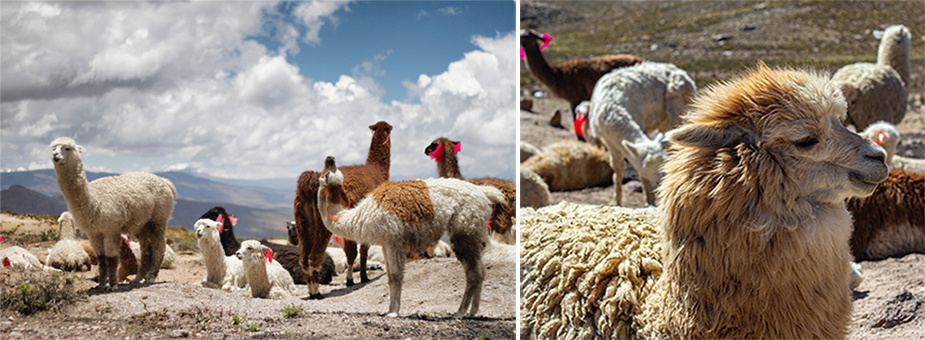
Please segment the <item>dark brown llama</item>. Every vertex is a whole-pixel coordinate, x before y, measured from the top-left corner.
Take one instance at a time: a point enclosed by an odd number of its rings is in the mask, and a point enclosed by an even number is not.
[[[300,263],[306,276],[310,298],[317,299],[323,297],[318,290],[321,277],[321,268],[324,261],[325,250],[332,233],[324,226],[317,208],[317,194],[321,172],[305,171],[300,176],[294,202],[294,214],[299,243],[302,248]],[[369,127],[373,134],[365,164],[340,168],[344,175],[344,187],[353,205],[382,183],[388,181],[390,165],[390,134],[392,127],[383,120]],[[344,250],[347,257],[346,286],[353,286],[353,267],[357,254],[357,245],[354,241],[344,239]],[[369,245],[363,244],[360,249],[360,282],[369,282],[366,264]]]
[[[497,239],[506,243],[513,244],[516,240],[511,230],[516,218],[516,183],[491,177],[472,179],[466,181],[478,185],[490,185],[499,189],[505,196],[506,204],[495,204],[490,223],[490,228],[493,236]],[[437,162],[438,176],[442,178],[453,178],[466,180],[459,171],[457,156],[461,146],[460,142],[452,141],[443,137],[436,139],[425,149],[425,153]]]
[[[540,34],[528,29],[522,29],[520,37],[520,41],[523,48],[529,69],[534,76],[558,97],[567,100],[570,104],[570,110],[574,122],[576,106],[583,101],[591,99],[591,94],[597,81],[600,77],[614,69],[634,65],[645,60],[635,56],[622,54],[616,55],[608,55],[591,58],[566,61],[555,66],[549,64],[540,51],[540,43],[543,39]]]

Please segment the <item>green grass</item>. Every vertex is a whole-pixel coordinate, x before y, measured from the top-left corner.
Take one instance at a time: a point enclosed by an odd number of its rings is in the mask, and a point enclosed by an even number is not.
[[[231,323],[232,325],[236,325],[240,324],[245,320],[246,316],[246,315],[233,314]]]
[[[302,306],[290,305],[284,307],[284,311],[283,316],[285,318],[293,318],[300,317],[304,315],[304,310]]]
[[[256,323],[248,323],[246,326],[246,330],[251,332],[255,332],[260,330],[260,328],[258,324]]]
[[[73,279],[56,273],[50,274],[42,272],[20,272],[13,270],[3,270],[0,288],[0,307],[4,311],[17,313],[23,315],[29,315],[46,310],[56,310],[86,298],[86,295],[75,288]]]

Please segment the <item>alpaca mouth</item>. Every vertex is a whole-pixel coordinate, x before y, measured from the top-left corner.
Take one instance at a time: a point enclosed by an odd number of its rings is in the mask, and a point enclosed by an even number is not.
[[[862,174],[854,172],[850,172],[849,175],[849,179],[851,183],[865,191],[873,192],[873,191],[877,186],[884,178],[880,178],[874,179],[866,178]]]

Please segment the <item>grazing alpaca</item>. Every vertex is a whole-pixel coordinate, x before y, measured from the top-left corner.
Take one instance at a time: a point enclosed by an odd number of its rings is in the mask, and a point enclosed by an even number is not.
[[[236,253],[236,257],[242,261],[247,276],[247,280],[253,297],[276,299],[287,298],[295,291],[295,286],[291,276],[279,263],[273,259],[272,251],[255,240],[248,240],[241,243],[241,247]]]
[[[462,302],[454,318],[462,317],[468,306],[470,316],[477,313],[485,270],[482,260],[482,254],[489,240],[485,226],[491,216],[494,204],[504,203],[505,199],[499,190],[491,186],[479,186],[455,179],[433,179],[386,183],[373,190],[352,209],[347,209],[348,199],[343,186],[344,181],[343,174],[335,166],[333,157],[328,156],[325,162],[324,174],[320,179],[320,188],[318,194],[318,210],[323,212],[322,217],[325,227],[336,234],[363,242],[382,245],[386,260],[390,289],[390,306],[387,316],[397,316],[400,308],[404,261],[406,252],[419,253],[436,242],[446,232],[449,236],[454,251],[465,269],[466,277],[466,288]]]
[[[281,266],[289,272],[295,284],[306,284],[305,275],[299,262],[301,251],[301,247],[276,244],[270,242],[265,239],[261,239],[260,244],[270,249],[274,255],[274,259],[280,263]],[[325,260],[322,266],[320,284],[329,284],[333,280],[333,276],[336,275],[333,259],[325,252]]]
[[[237,256],[225,256],[221,242],[220,229],[223,224],[209,219],[200,219],[193,225],[196,232],[198,245],[207,269],[207,278],[201,283],[203,287],[212,288],[220,288],[226,291],[246,288],[248,282],[242,261]]]
[[[844,338],[851,318],[852,303],[849,288],[851,219],[844,202],[847,197],[870,195],[887,175],[883,149],[843,127],[837,118],[847,107],[839,90],[821,75],[785,69],[773,69],[761,64],[746,75],[709,89],[696,99],[687,124],[668,133],[672,144],[659,192],[659,208],[633,210],[622,208],[565,204],[522,212],[523,330],[536,338]]]
[[[523,29],[520,34],[520,41],[525,53],[528,66],[533,75],[556,95],[570,103],[570,112],[574,115],[575,108],[580,102],[590,99],[595,85],[599,78],[605,74],[619,68],[634,65],[643,61],[643,59],[630,55],[609,55],[586,59],[580,59],[563,62],[555,66],[550,66],[540,51],[539,42],[543,41],[542,36],[531,30]]]
[[[163,258],[166,244],[165,231],[177,196],[175,187],[169,180],[149,173],[131,173],[98,179],[88,184],[80,155],[85,150],[70,138],[63,137],[52,141],[53,161],[60,189],[77,224],[88,236],[99,261],[99,289],[106,289],[117,284],[117,268],[121,234],[128,234],[136,236],[143,246],[138,274],[131,283],[139,283],[142,279],[151,284],[157,277]]]
[[[517,195],[515,182],[488,177],[467,180],[471,183],[478,185],[490,185],[499,189],[506,196],[506,203],[495,205],[489,225],[493,237],[498,240],[510,244],[516,243],[515,233],[512,229],[516,216],[516,201]],[[453,178],[465,180],[459,170],[457,156],[462,144],[442,137],[436,139],[424,149],[424,153],[436,161],[438,169],[438,176],[442,178]]]
[[[696,90],[695,84],[685,71],[672,64],[646,62],[615,70],[601,77],[594,89],[587,118],[580,115],[576,118],[575,131],[580,136],[587,132],[591,140],[599,141],[605,145],[610,154],[609,161],[613,172],[614,194],[610,204],[620,205],[622,201],[622,180],[624,169],[624,158],[636,169],[648,204],[655,205],[655,190],[661,177],[660,168],[665,158],[662,133],[651,139],[647,134],[658,130],[663,132],[673,128],[681,122],[681,117]]]
[[[857,131],[864,130],[868,125],[879,120],[883,120],[895,124],[899,124],[905,116],[910,69],[911,32],[903,25],[895,25],[886,29],[879,45],[877,63],[856,63],[842,67],[832,76],[832,80],[843,93],[847,102],[847,113],[843,121],[845,125],[854,125]]]
[[[300,175],[294,203],[294,213],[299,240],[302,250],[300,262],[308,283],[309,297],[313,299],[323,298],[318,291],[325,251],[332,234],[323,224],[316,203],[320,173],[307,170]],[[365,165],[358,165],[341,168],[345,176],[345,188],[351,202],[357,202],[369,192],[384,182],[388,181],[390,165],[390,134],[392,127],[383,120],[369,127],[373,134]],[[344,248],[347,258],[346,286],[354,285],[353,274],[354,262],[357,256],[357,243],[351,240],[345,240]],[[368,244],[360,246],[360,282],[368,282],[367,270]]]
[[[63,212],[58,219],[59,225],[59,240],[50,250],[45,262],[49,266],[67,271],[89,271],[91,266],[91,262],[89,254],[85,251],[82,245],[76,239],[76,229],[72,215],[68,212]]]
[[[240,243],[235,236],[233,229],[236,224],[237,220],[234,215],[228,214],[224,207],[218,206],[212,208],[201,216],[199,219],[207,219],[218,222],[222,224],[218,229],[221,236],[221,243],[226,256],[233,256],[240,247]]]
[[[914,252],[925,253],[925,174],[892,169],[886,180],[880,183],[872,195],[862,198],[852,198],[847,201],[847,207],[853,218],[853,229],[850,243],[855,260],[877,260],[893,256],[901,256]]]

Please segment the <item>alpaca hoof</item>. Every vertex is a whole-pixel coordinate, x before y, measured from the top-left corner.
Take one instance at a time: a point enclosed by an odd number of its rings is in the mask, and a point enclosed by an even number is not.
[[[320,294],[311,294],[309,295],[309,299],[316,300],[324,299],[324,297],[323,295],[319,293]]]
[[[385,313],[384,317],[393,318],[399,317],[397,312],[390,312],[386,314]]]
[[[361,283],[365,283],[370,281],[370,279],[366,276],[361,276]]]
[[[346,282],[346,286],[349,287],[354,286],[355,284],[353,280],[351,279],[352,280],[347,280]]]
[[[102,284],[95,287],[88,289],[88,293],[100,293],[111,292],[113,288],[107,285],[102,285]]]

